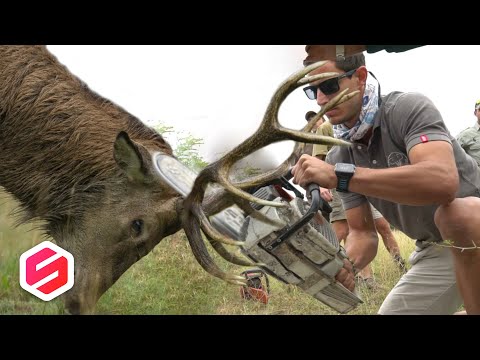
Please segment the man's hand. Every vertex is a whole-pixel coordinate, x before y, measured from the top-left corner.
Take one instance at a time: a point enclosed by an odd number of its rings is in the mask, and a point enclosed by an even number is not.
[[[293,183],[301,186],[306,189],[309,184],[313,183],[317,184],[321,187],[331,189],[337,187],[337,178],[334,171],[334,166],[331,165],[315,157],[303,154],[292,169],[293,179]]]
[[[341,283],[344,287],[353,292],[355,288],[355,284],[354,273],[353,268],[351,262],[346,259],[344,259],[344,265],[342,269],[337,273],[336,277],[335,277],[337,281]]]

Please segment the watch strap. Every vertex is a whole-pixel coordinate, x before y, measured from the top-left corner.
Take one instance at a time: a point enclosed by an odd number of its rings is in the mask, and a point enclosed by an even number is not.
[[[345,176],[339,177],[337,174],[337,186],[336,190],[342,192],[348,192],[348,186],[350,178],[351,177],[343,177]]]

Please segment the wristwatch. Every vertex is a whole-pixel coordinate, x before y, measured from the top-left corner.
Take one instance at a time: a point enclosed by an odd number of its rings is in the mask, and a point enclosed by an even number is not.
[[[337,163],[335,166],[334,170],[337,177],[337,185],[336,190],[340,192],[349,192],[348,187],[350,179],[352,178],[355,172],[355,165],[347,163]]]

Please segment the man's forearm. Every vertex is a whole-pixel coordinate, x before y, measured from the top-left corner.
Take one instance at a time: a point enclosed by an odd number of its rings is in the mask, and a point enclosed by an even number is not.
[[[379,198],[402,204],[413,205],[444,204],[453,200],[458,187],[458,176],[456,171],[447,171],[443,168],[432,162],[425,162],[417,164],[385,169],[377,169],[361,168],[357,167],[354,175],[350,181],[349,187],[349,191],[365,195]]]

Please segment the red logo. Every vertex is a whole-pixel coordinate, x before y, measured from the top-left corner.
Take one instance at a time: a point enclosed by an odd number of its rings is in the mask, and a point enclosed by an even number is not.
[[[20,284],[22,288],[45,301],[49,301],[65,292],[73,287],[74,281],[74,261],[73,257],[70,253],[49,241],[45,241],[40,244],[23,253],[20,257]]]
[[[424,143],[429,141],[427,136],[425,135],[421,135],[420,138],[420,140]]]

